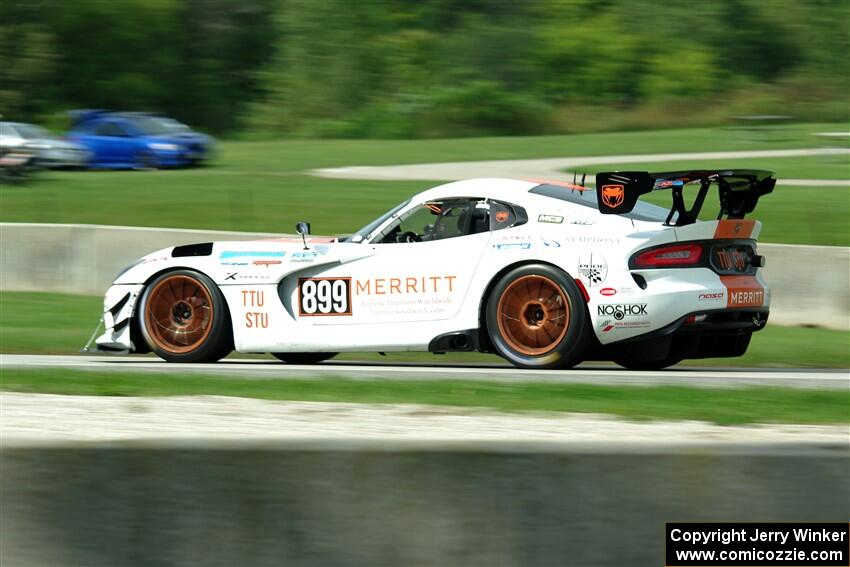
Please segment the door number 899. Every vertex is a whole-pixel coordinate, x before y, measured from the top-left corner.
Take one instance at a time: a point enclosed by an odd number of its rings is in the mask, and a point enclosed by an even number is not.
[[[351,315],[351,295],[350,290],[351,278],[300,278],[298,282],[299,298],[299,312],[301,316],[342,315]]]

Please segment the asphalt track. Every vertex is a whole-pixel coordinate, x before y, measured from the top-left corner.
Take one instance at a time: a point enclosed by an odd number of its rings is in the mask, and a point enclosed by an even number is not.
[[[850,148],[809,148],[803,149],[676,153],[629,155],[573,157],[455,162],[378,166],[351,166],[311,170],[312,175],[331,178],[387,180],[417,180],[448,181],[478,177],[537,178],[560,180],[570,180],[574,174],[567,172],[591,166],[604,165],[647,163],[650,170],[652,163],[691,160],[748,159],[811,156],[850,156]],[[850,187],[850,179],[831,180],[821,179],[780,179],[780,184],[832,187]],[[593,175],[585,181],[592,185]]]
[[[213,364],[170,364],[154,357],[94,355],[70,356],[0,354],[0,370],[15,368],[42,369],[47,368],[110,372],[197,374],[230,376],[247,378],[318,379],[325,377],[339,377],[351,379],[417,380],[474,380],[500,382],[544,382],[619,385],[670,385],[723,388],[730,387],[776,386],[811,389],[841,389],[850,391],[850,372],[846,369],[829,370],[817,369],[696,368],[685,365],[662,371],[630,371],[609,365],[589,363],[570,370],[525,370],[496,365],[441,364],[436,356],[433,364],[417,363],[395,364],[375,362],[328,361],[317,365],[287,365],[272,359],[229,359]]]

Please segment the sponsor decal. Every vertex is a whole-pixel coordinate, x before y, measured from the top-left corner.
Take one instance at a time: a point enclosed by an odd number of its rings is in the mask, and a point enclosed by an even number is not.
[[[351,277],[338,277],[336,278],[298,278],[298,295],[299,315],[304,316],[352,316],[351,289]]]
[[[402,277],[372,277],[353,280],[353,293],[359,312],[367,311],[371,316],[386,317],[438,317],[449,313],[452,305],[459,301],[458,293],[461,289],[456,275],[433,275],[425,276],[418,275]]]
[[[723,300],[724,296],[724,292],[712,292],[710,293],[700,293],[697,298],[701,301]]]
[[[610,208],[615,208],[621,205],[624,200],[624,185],[603,185],[601,189],[602,191],[602,200],[605,205]]]
[[[168,260],[171,258],[165,256],[161,256],[163,257],[149,258],[144,260],[140,263],[145,264],[155,262],[164,261]]]
[[[570,221],[570,224],[586,226],[592,225],[596,222],[594,220],[582,219],[578,219]]]
[[[261,266],[268,266],[273,265],[282,264],[282,260],[255,260],[251,263],[254,265]]]
[[[597,306],[597,314],[600,316],[611,316],[616,320],[621,320],[626,317],[643,316],[647,316],[646,304],[603,304]]]
[[[517,249],[526,250],[531,248],[532,244],[529,242],[518,242],[516,243],[505,243],[495,244],[494,247],[498,250],[504,250]]]
[[[617,237],[583,235],[581,236],[571,236],[561,237],[564,242],[580,245],[591,245],[610,246],[612,247],[621,245],[621,240]]]
[[[588,257],[579,257],[577,270],[582,281],[587,287],[595,287],[601,284],[607,276],[608,268],[607,262],[603,256],[590,254]]]
[[[497,223],[502,223],[507,222],[510,216],[509,212],[505,211],[497,211],[495,214],[495,219]]]
[[[764,290],[757,290],[745,289],[743,290],[730,290],[728,306],[733,307],[756,306],[761,306],[764,301]]]
[[[651,326],[651,322],[647,320],[616,320],[606,319],[601,322],[599,328],[602,333],[606,333],[620,329],[631,329],[646,328]]]
[[[267,281],[273,279],[272,275],[268,273],[250,273],[228,272],[223,280],[228,281]]]
[[[558,248],[562,245],[556,240],[551,240],[544,238],[541,237],[542,243],[543,241],[544,246],[549,247],[553,247]]]
[[[281,258],[285,256],[285,252],[279,251],[222,251],[219,257],[220,260],[249,257],[266,258]]]
[[[731,308],[748,307],[758,307],[763,306],[767,298],[764,288],[754,276],[720,276],[721,281],[727,290],[727,307]]]
[[[617,290],[613,288],[608,287],[600,289],[600,294],[604,296],[612,296],[617,294]]]
[[[355,292],[356,296],[365,295],[427,294],[432,293],[442,294],[453,293],[457,276],[451,275],[438,275],[440,276],[399,277],[359,279],[355,281]]]
[[[546,214],[540,214],[538,217],[538,222],[545,223],[559,224],[563,223],[564,218],[563,216]]]
[[[250,264],[247,262],[221,262],[220,264],[223,266],[246,266]]]
[[[301,251],[292,253],[291,258],[291,262],[312,262],[319,256],[319,252],[314,250],[309,251]]]
[[[268,328],[269,322],[269,314],[260,308],[264,308],[264,296],[265,292],[261,290],[242,290],[242,304],[245,309],[251,308],[255,310],[245,312],[244,325],[247,328]]]

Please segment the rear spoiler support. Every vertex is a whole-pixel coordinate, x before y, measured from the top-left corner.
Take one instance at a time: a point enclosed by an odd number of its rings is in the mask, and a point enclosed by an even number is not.
[[[761,196],[772,192],[776,182],[773,172],[760,170],[695,170],[687,171],[652,173],[646,172],[605,172],[597,174],[596,182],[598,207],[602,214],[623,214],[632,211],[640,196],[656,190],[671,189],[673,202],[665,224],[679,226],[695,223],[711,184],[716,182],[719,193],[720,209],[717,218],[741,219],[753,210]],[[690,208],[686,208],[683,193],[684,186],[700,181],[700,188]]]

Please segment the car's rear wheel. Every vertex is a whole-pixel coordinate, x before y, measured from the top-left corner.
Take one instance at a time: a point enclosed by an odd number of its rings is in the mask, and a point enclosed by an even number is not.
[[[506,274],[494,287],[488,299],[486,310],[487,331],[494,346],[499,354],[518,367],[543,369],[548,368],[568,368],[580,362],[586,349],[588,318],[581,294],[574,281],[562,271],[552,266],[540,264],[519,267]]]
[[[154,353],[169,362],[213,362],[227,355],[234,348],[230,318],[224,298],[214,283],[207,276],[191,270],[179,270],[166,273],[158,277],[145,288],[139,307],[140,327],[145,341]]]
[[[615,363],[629,370],[643,370],[647,371],[663,369],[677,364],[684,359],[680,357],[669,357],[659,360],[641,360],[619,359],[614,360]]]
[[[331,358],[337,355],[339,353],[272,353],[275,357],[284,362],[290,364],[300,364],[304,365],[315,364]]]

